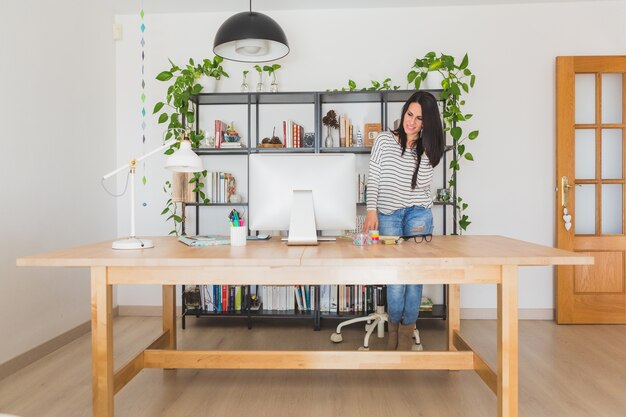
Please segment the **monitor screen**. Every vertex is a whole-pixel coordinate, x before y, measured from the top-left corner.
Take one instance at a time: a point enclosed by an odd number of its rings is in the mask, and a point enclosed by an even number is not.
[[[355,154],[252,154],[249,159],[250,181],[249,211],[250,229],[263,231],[284,230],[291,230],[294,216],[302,215],[307,218],[311,209],[314,219],[296,219],[307,222],[314,220],[314,230],[332,230],[355,229],[357,187]],[[312,196],[312,208],[310,201]]]

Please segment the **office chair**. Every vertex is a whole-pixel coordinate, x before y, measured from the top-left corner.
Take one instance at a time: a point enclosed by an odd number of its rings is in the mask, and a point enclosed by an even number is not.
[[[385,322],[388,322],[388,315],[385,311],[385,304],[382,296],[383,290],[383,286],[376,286],[377,301],[376,311],[366,316],[347,320],[338,325],[335,333],[331,334],[330,340],[335,343],[339,343],[343,341],[341,330],[344,326],[352,325],[353,323],[366,322],[365,327],[366,335],[365,333],[363,345],[357,349],[363,351],[369,351],[369,339],[374,330],[377,329],[377,334],[378,338],[384,338],[385,329],[384,331]],[[413,351],[422,351],[423,348],[417,327],[414,331],[414,335],[415,343],[412,348]]]

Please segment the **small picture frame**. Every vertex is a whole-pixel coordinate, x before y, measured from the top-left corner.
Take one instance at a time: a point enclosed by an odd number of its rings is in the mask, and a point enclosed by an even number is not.
[[[372,147],[376,138],[382,129],[382,125],[379,123],[366,123],[364,126],[364,146],[368,147]]]

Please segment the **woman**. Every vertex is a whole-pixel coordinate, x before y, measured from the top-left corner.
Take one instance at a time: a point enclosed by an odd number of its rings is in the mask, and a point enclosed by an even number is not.
[[[443,128],[436,99],[430,93],[419,91],[411,96],[403,106],[400,127],[390,132],[382,132],[376,139],[371,154],[367,194],[367,213],[364,225],[364,232],[378,229],[381,236],[390,236],[431,234],[433,227],[431,208],[433,201],[430,188],[433,176],[433,168],[437,166],[445,150]],[[413,331],[419,312],[422,290],[422,285],[387,285],[387,304],[389,320],[389,331],[388,350],[411,350]]]

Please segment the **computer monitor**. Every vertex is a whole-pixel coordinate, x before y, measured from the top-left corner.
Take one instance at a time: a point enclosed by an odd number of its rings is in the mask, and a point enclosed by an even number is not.
[[[318,245],[317,230],[331,230],[354,229],[356,220],[356,163],[354,154],[251,154],[249,160],[250,193],[249,198],[249,225],[251,230],[289,230],[288,245]]]

